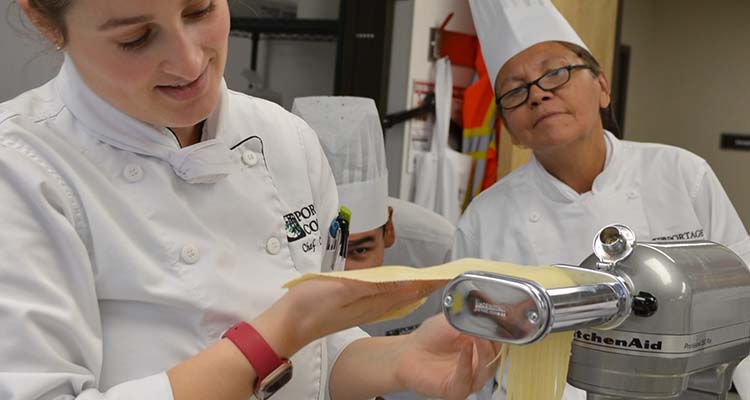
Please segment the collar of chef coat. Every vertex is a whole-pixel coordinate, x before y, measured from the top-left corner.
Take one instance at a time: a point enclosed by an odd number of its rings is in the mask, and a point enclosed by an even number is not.
[[[188,183],[212,183],[218,181],[239,169],[238,163],[233,160],[230,145],[235,142],[225,130],[228,108],[228,90],[223,79],[220,84],[220,98],[216,108],[209,116],[204,124],[201,142],[181,149],[176,137],[168,128],[149,125],[122,112],[97,95],[87,86],[78,72],[72,60],[66,56],[56,82],[56,86],[63,101],[75,118],[97,139],[119,149],[147,156],[154,157],[167,162],[178,176]]]
[[[536,158],[532,155],[529,162],[534,174],[534,178],[541,189],[543,194],[555,201],[563,203],[572,203],[613,189],[611,183],[621,171],[619,171],[619,161],[621,157],[621,143],[613,134],[605,130],[606,158],[603,170],[594,180],[591,191],[581,194],[549,173]]]

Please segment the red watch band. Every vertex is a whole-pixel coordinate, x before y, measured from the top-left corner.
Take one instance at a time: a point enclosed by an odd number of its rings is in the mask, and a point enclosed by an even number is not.
[[[266,378],[270,374],[280,366],[288,361],[280,358],[260,334],[249,324],[245,322],[239,322],[224,333],[223,337],[227,338],[235,344],[251,364],[257,376],[255,387]]]

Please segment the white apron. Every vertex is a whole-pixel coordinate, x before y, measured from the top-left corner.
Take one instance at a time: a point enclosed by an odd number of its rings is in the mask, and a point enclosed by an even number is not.
[[[447,146],[450,118],[453,86],[450,62],[446,57],[437,61],[435,83],[436,109],[435,123],[430,152],[419,154],[416,159],[415,176],[414,203],[434,211],[448,219],[451,223],[456,224],[460,218],[462,205],[471,169],[471,157],[451,149]]]

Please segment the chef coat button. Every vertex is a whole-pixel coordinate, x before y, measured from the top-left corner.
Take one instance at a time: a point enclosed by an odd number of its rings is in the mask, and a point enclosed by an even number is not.
[[[200,253],[196,246],[190,245],[185,245],[181,251],[181,258],[184,263],[189,264],[194,264],[199,261],[200,257]]]
[[[281,250],[281,243],[279,239],[275,237],[270,237],[266,243],[266,249],[269,254],[273,255],[277,255]]]
[[[256,165],[258,161],[258,157],[255,152],[251,151],[247,151],[242,154],[242,159],[243,163],[247,165],[248,167],[252,167]]]
[[[638,193],[636,191],[632,190],[626,193],[627,198],[633,200],[631,199],[635,199],[638,197]]]
[[[135,164],[129,164],[124,167],[123,174],[125,180],[131,183],[135,183],[142,180],[144,174],[143,170],[139,165]]]
[[[529,220],[533,223],[534,223],[538,222],[541,218],[540,214],[536,212],[532,212],[529,216]]]

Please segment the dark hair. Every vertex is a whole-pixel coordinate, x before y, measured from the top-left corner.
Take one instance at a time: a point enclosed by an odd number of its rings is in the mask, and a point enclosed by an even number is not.
[[[59,34],[63,41],[60,45],[64,44],[67,39],[67,28],[65,22],[65,16],[67,12],[72,4],[73,0],[29,0],[29,6],[35,10],[49,25],[53,29]]]
[[[555,41],[559,44],[570,50],[574,53],[587,65],[591,67],[590,72],[596,77],[603,73],[601,66],[594,56],[586,49],[576,44],[563,41]],[[600,108],[600,115],[602,122],[604,128],[616,134],[619,134],[619,127],[614,114],[613,102],[611,100],[610,103],[606,108]],[[501,108],[497,108],[501,118],[505,123],[503,113]]]
[[[591,71],[596,77],[603,72],[600,65],[596,59],[589,51],[582,47],[576,44],[568,42],[562,41],[557,41],[555,42],[567,48],[577,55],[578,57],[582,59],[585,64],[591,67]]]

